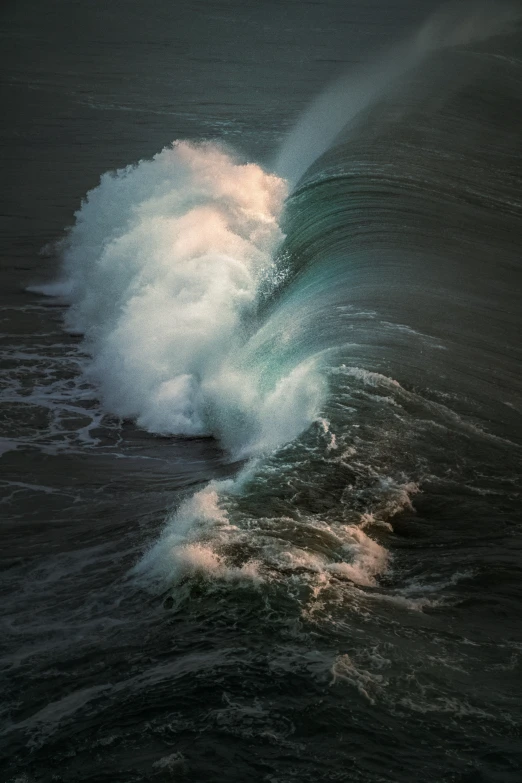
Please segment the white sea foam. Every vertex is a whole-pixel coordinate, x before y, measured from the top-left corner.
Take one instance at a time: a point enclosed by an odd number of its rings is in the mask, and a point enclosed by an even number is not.
[[[63,281],[39,289],[44,293],[64,297],[70,304],[65,323],[70,330],[84,334],[86,347],[92,357],[87,374],[99,389],[105,410],[133,420],[148,431],[159,434],[218,435],[229,449],[243,456],[273,448],[294,438],[316,417],[324,389],[312,361],[283,368],[269,379],[248,355],[248,322],[254,312],[259,285],[274,271],[273,253],[283,238],[278,222],[286,194],[286,182],[255,165],[242,163],[217,144],[177,142],[150,160],[102,176],[99,186],[88,194],[61,249],[64,258]]]
[[[295,520],[282,518],[265,518],[244,520],[237,510],[236,496],[241,493],[242,483],[252,475],[252,462],[233,480],[214,481],[184,501],[168,519],[163,533],[137,565],[133,573],[159,585],[162,591],[191,577],[247,584],[256,587],[266,581],[276,581],[300,574],[306,582],[320,590],[330,585],[332,581],[349,582],[364,587],[375,587],[378,578],[388,567],[389,555],[385,547],[375,541],[362,529],[367,520],[361,519],[361,526],[329,523],[313,516],[296,527],[310,544],[305,547],[293,533],[296,528]],[[313,543],[319,538],[327,544],[325,551],[313,548]],[[239,550],[246,555],[239,566],[234,561]],[[237,525],[230,520],[237,519]]]
[[[177,511],[168,518],[162,535],[135,568],[135,573],[151,578],[165,588],[188,577],[198,576],[236,582],[258,583],[262,581],[257,562],[253,559],[238,567],[231,564],[220,549],[230,543],[244,541],[245,537],[241,530],[230,523],[227,511],[223,504],[223,493],[237,490],[237,480],[213,481],[183,502]]]

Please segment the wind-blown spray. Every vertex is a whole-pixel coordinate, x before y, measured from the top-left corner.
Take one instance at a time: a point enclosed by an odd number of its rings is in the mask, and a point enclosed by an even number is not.
[[[282,144],[275,162],[275,170],[294,186],[310,166],[331,146],[335,139],[356,117],[395,85],[401,76],[419,66],[435,51],[449,47],[460,46],[492,37],[510,30],[520,17],[520,9],[511,3],[466,2],[446,5],[428,19],[424,25],[404,41],[391,47],[375,59],[341,76],[324,90],[303,113]]]

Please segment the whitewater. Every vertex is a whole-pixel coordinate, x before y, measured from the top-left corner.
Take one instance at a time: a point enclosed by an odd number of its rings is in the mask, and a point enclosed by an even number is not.
[[[317,412],[319,394],[305,367],[296,366],[267,389],[261,376],[248,368],[248,356],[243,357],[250,322],[254,320],[257,292],[262,285],[268,288],[275,273],[274,252],[283,239],[278,221],[286,193],[285,183],[254,164],[242,164],[215,144],[195,145],[180,141],[148,161],[104,177],[98,188],[90,193],[63,245],[65,281],[42,290],[67,298],[72,303],[66,318],[66,327],[83,334],[93,361],[87,373],[101,389],[104,406],[115,415],[136,419],[139,425],[157,434],[217,435],[230,447],[245,453],[277,446],[280,438],[293,439]],[[296,393],[301,395],[300,411],[286,398]]]

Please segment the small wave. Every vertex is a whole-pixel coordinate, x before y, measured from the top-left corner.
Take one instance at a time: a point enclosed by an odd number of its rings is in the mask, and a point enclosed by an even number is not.
[[[390,566],[390,554],[384,545],[372,536],[372,530],[380,530],[385,536],[393,530],[388,520],[411,505],[411,496],[420,490],[415,484],[395,485],[391,480],[383,479],[377,488],[380,499],[375,501],[374,513],[360,513],[358,523],[348,523],[341,518],[337,520],[317,514],[300,514],[298,518],[253,516],[241,510],[241,497],[255,486],[258,492],[270,470],[257,466],[262,475],[255,476],[256,464],[252,463],[244,469],[235,480],[214,481],[184,501],[167,521],[163,534],[132,571],[148,589],[168,591],[193,576],[210,583],[231,583],[258,588],[298,580],[309,589],[311,601],[325,591],[343,589],[343,585],[353,585],[363,588],[375,588]],[[429,602],[397,595],[397,603],[416,610],[421,609]]]

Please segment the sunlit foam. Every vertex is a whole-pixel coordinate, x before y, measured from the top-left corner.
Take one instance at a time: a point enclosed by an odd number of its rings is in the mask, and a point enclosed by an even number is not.
[[[324,391],[312,361],[284,368],[268,384],[263,371],[248,357],[246,321],[254,312],[259,286],[274,270],[273,255],[283,236],[278,222],[286,194],[286,182],[255,165],[242,163],[218,145],[178,142],[149,160],[103,176],[98,187],[88,194],[61,248],[64,260],[62,281],[39,289],[44,293],[66,297],[71,304],[65,320],[69,330],[85,334],[85,344],[92,357],[87,375],[98,386],[105,409],[119,416],[135,419],[140,426],[155,434],[216,435],[229,450],[243,456],[273,448],[292,439],[315,418]]]

